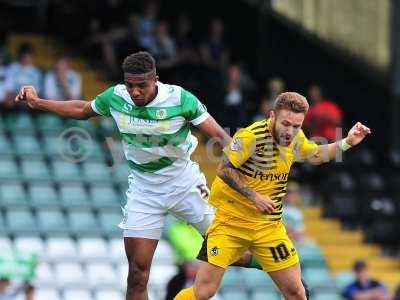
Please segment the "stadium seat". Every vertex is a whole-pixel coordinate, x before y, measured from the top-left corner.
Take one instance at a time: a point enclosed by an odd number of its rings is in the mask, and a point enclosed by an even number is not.
[[[113,238],[109,240],[109,249],[112,260],[117,263],[126,261],[126,254],[125,254],[123,238],[121,237],[119,238]]]
[[[61,300],[60,294],[58,290],[54,288],[36,288],[35,291],[35,300]]]
[[[99,125],[100,125],[101,132],[104,138],[113,136],[114,134],[118,133],[118,129],[116,125],[114,120],[110,118],[102,118]]]
[[[310,269],[305,269],[303,273],[304,275],[304,279],[307,283],[309,285],[310,289],[328,289],[332,288],[334,284],[334,280],[332,279],[331,275],[327,269],[317,268],[308,268]]]
[[[12,144],[7,137],[3,134],[1,134],[0,137],[0,156],[13,156],[15,152],[14,148]]]
[[[47,209],[43,210],[37,210],[37,220],[40,233],[45,235],[60,234],[68,232],[68,226],[65,218],[63,214],[60,210],[54,209],[50,210]]]
[[[63,237],[48,237],[46,244],[46,258],[52,261],[76,261],[78,258],[78,254],[77,249],[75,243],[72,239]]]
[[[87,265],[88,282],[93,289],[106,288],[118,288],[119,283],[117,279],[118,277],[115,270],[111,264],[103,263],[91,263]]]
[[[42,141],[43,146],[44,144],[44,151],[47,156],[54,158],[61,158],[60,155],[62,152],[62,144],[59,136],[43,136]]]
[[[35,277],[33,283],[35,287],[40,288],[45,288],[56,287],[55,276],[53,268],[49,263],[45,262],[39,262],[39,263],[36,268],[35,273]]]
[[[117,274],[120,282],[120,286],[122,290],[126,289],[126,284],[128,272],[129,267],[128,266],[128,262],[126,261],[124,262],[122,262],[117,265]]]
[[[97,182],[109,182],[111,176],[110,171],[110,167],[108,167],[105,163],[101,162],[93,162],[89,161],[91,162],[85,162],[82,167],[83,171],[83,175],[85,180],[90,183]]]
[[[39,257],[43,256],[45,253],[45,244],[41,238],[39,237],[16,236],[14,239],[14,246],[16,250],[23,252],[27,252],[32,253],[38,256]]]
[[[53,114],[41,114],[37,116],[36,123],[36,127],[42,135],[59,135],[62,131],[64,128],[64,124],[63,119]]]
[[[355,280],[355,276],[353,272],[347,271],[349,272],[342,272],[338,274],[335,276],[335,280],[336,286],[338,291],[343,291],[346,286],[350,284]]]
[[[33,182],[29,184],[28,191],[29,192],[31,205],[36,208],[54,208],[59,207],[60,204],[58,195],[55,189],[51,183],[47,182],[39,183],[41,182]]]
[[[23,208],[23,207],[27,208],[29,205],[28,198],[22,184],[19,182],[11,182],[9,183],[4,183],[0,185],[0,206],[4,207],[5,208],[19,208],[17,207]]]
[[[149,283],[149,285],[157,287],[158,289],[165,290],[167,284],[170,279],[178,273],[178,269],[173,263],[175,262],[171,261],[169,265],[159,265],[155,262],[153,262],[150,272]]]
[[[21,160],[21,164],[22,176],[26,181],[35,181],[44,180],[49,181],[51,178],[49,169],[46,164],[44,160],[40,159],[36,159],[34,160],[26,158],[26,159]]]
[[[110,259],[110,255],[107,242],[103,239],[99,238],[95,238],[79,238],[77,241],[77,246],[80,257],[82,261],[89,261],[87,262],[100,261],[105,262]]]
[[[3,157],[1,158],[0,159],[0,180],[4,181],[5,180],[17,180],[21,179],[21,176],[18,167],[16,163],[13,159]]]
[[[326,261],[324,256],[321,250],[317,245],[311,244],[306,244],[299,246],[297,250],[303,267],[304,268],[325,268],[326,266]]]
[[[244,278],[241,271],[238,267],[231,267],[226,270],[223,279],[221,283],[221,289],[226,290],[242,288],[244,282]]]
[[[30,134],[34,133],[35,127],[35,125],[32,118],[30,114],[29,114],[21,112],[17,113],[9,114],[4,118],[4,124],[7,129],[12,132],[17,133],[30,133]]]
[[[159,264],[170,264],[175,262],[176,258],[174,250],[166,240],[161,239],[158,244],[155,253],[154,252],[153,262]]]
[[[241,271],[244,278],[244,280],[245,286],[253,290],[256,289],[270,289],[275,287],[275,285],[271,278],[264,272],[260,270],[252,269],[245,269],[245,268]]]
[[[14,135],[13,140],[14,138],[14,142],[16,153],[18,156],[23,157],[29,156],[30,157],[34,156],[37,157],[41,157],[43,154],[40,148],[40,146],[35,136],[31,135]]]
[[[356,224],[361,221],[360,216],[361,214],[358,202],[357,196],[352,192],[339,192],[335,191],[329,194],[328,202],[324,210],[326,217],[335,217],[348,224]]]
[[[340,295],[334,292],[316,292],[318,293],[314,293],[312,297],[313,300],[339,300],[343,299]]]
[[[124,296],[122,292],[118,290],[114,289],[102,289],[100,290],[96,290],[95,293],[95,300],[111,300],[109,299],[116,300],[123,300],[124,298]],[[151,299],[153,298],[148,298]]]
[[[81,237],[90,235],[101,234],[98,229],[99,225],[97,220],[91,210],[85,210],[79,209],[81,210],[72,210],[68,211],[67,216],[69,222],[70,232],[75,235]]]
[[[99,212],[100,230],[102,231],[103,235],[109,238],[116,237],[121,237],[122,233],[122,228],[121,230],[118,226],[122,219],[122,213],[121,213],[102,211],[103,212]]]
[[[4,252],[11,251],[13,249],[13,245],[12,242],[9,237],[5,236],[1,236],[0,239],[0,254],[3,250]],[[3,224],[1,222],[5,222],[3,220],[0,213],[0,227],[2,227]],[[1,229],[0,230],[1,232]]]
[[[398,238],[398,234],[400,230],[400,224],[398,223],[398,219],[394,219],[386,218],[388,219],[378,220],[370,225],[369,223],[369,227],[367,230],[367,239],[369,242],[380,243],[387,246],[396,246],[400,245],[400,242]]]
[[[3,236],[7,236],[7,232],[5,224],[3,215],[0,210],[0,235],[2,240],[5,237]],[[2,245],[0,241],[0,243],[0,249],[1,251],[1,247]]]
[[[21,209],[14,209],[6,211],[6,225],[8,233],[17,234],[37,234],[37,228],[36,224],[35,219],[31,211],[28,209],[19,208]]]
[[[280,300],[282,299],[278,293],[278,292],[270,290],[266,290],[260,291],[262,290],[258,290],[253,292],[250,298],[250,300]]]
[[[122,185],[127,187],[128,181],[128,176],[130,172],[129,166],[127,164],[124,158],[123,158],[121,162],[113,167],[112,170],[112,176],[116,184]],[[124,189],[123,191],[125,194],[126,189]]]
[[[64,291],[64,296],[63,300],[78,300],[76,299],[83,300],[92,300],[92,297],[90,291],[87,289],[68,289]]]
[[[74,208],[86,208],[90,207],[89,199],[86,191],[82,183],[65,183],[60,186],[60,202],[62,206],[67,209]]]
[[[225,291],[222,293],[222,297],[223,299],[232,300],[250,300],[250,299],[247,293],[243,291]]]
[[[54,268],[56,281],[59,287],[68,288],[74,288],[89,287],[88,283],[86,279],[87,278],[81,265],[78,263],[69,262],[71,263],[57,263]],[[82,299],[80,298],[74,298],[77,299]]]
[[[121,198],[123,198],[119,196],[111,185],[107,185],[103,184],[104,185],[91,185],[90,190],[90,192],[91,202],[94,208],[99,209],[106,209],[111,207],[118,208],[121,206]]]
[[[88,156],[87,157],[86,161],[100,162],[104,162],[105,160],[106,155],[109,151],[106,146],[105,149],[100,143],[93,139],[90,147],[90,151]]]
[[[53,159],[51,164],[55,180],[61,183],[70,182],[68,181],[75,182],[80,182],[82,179],[81,173],[78,164],[66,161]]]

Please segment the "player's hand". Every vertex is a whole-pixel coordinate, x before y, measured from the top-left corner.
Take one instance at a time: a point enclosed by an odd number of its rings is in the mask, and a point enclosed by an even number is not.
[[[275,205],[273,201],[267,196],[257,193],[254,199],[254,203],[258,210],[261,212],[266,214],[271,213],[274,211],[275,207]]]
[[[366,127],[366,126],[359,122],[357,122],[350,130],[346,138],[346,141],[349,145],[354,146],[360,143],[367,135],[371,134],[371,132],[370,128]]]
[[[23,101],[25,101],[28,105],[28,106],[32,108],[36,108],[38,97],[37,93],[34,87],[32,86],[22,86],[20,90],[15,99],[16,102]]]

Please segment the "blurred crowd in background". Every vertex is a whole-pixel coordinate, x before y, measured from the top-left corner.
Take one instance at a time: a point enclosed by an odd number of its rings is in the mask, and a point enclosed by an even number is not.
[[[234,36],[221,18],[211,18],[206,29],[194,28],[191,16],[182,11],[178,11],[173,21],[160,18],[160,7],[158,1],[143,1],[139,9],[133,10],[127,9],[125,1],[110,0],[101,2],[102,7],[98,11],[92,7],[77,12],[69,1],[58,3],[64,8],[52,17],[67,20],[67,24],[59,24],[70,28],[69,35],[65,37],[69,43],[67,47],[72,55],[83,55],[92,67],[104,73],[110,84],[121,82],[123,77],[120,66],[123,58],[131,53],[141,50],[149,51],[156,58],[158,74],[162,82],[180,85],[196,94],[222,126],[230,131],[231,135],[239,128],[267,117],[272,109],[274,100],[281,92],[291,90],[284,77],[277,75],[261,80],[249,65],[247,58],[232,54],[232,49],[226,35]],[[60,56],[53,68],[45,71],[35,64],[35,50],[31,44],[21,44],[16,56],[12,57],[4,39],[0,45],[0,108],[3,115],[27,110],[25,106],[15,104],[14,99],[22,85],[33,85],[42,98],[61,100],[80,99],[82,95],[82,76],[70,66],[70,56],[66,55]],[[343,126],[344,112],[337,101],[324,93],[324,87],[318,83],[318,75],[304,87],[304,92],[310,103],[310,109],[304,122],[304,129],[309,137],[317,137],[316,142],[326,143],[337,140],[337,128]],[[166,299],[172,299],[176,292],[193,281],[198,266],[195,257],[202,241],[197,232],[179,221],[172,220],[166,228],[165,236],[175,250],[180,272],[169,281]],[[31,274],[36,264],[35,257],[21,258],[1,253],[0,260],[0,300],[19,299],[34,300],[32,294],[31,275],[19,277],[26,279],[18,283],[10,282],[10,263],[23,262]],[[305,229],[303,212],[300,208],[302,197],[298,182],[292,181],[289,185],[284,212],[284,219],[289,235],[298,247],[314,243],[309,238]],[[369,279],[367,263],[360,261],[354,264],[355,281],[343,289],[343,296],[347,299],[392,299],[383,283]],[[84,18],[68,19],[68,16],[85,14]],[[400,300],[400,290],[393,299]],[[86,36],[78,45],[82,33]]]

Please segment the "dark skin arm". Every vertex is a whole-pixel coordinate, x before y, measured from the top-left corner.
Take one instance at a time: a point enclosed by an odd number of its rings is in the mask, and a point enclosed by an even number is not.
[[[46,111],[54,113],[64,117],[83,120],[92,117],[99,116],[92,108],[90,102],[82,100],[71,100],[67,101],[51,100],[43,99],[39,98],[36,91],[33,86],[23,86],[18,94],[15,99],[15,102],[24,101],[33,109]]]
[[[271,213],[275,208],[275,204],[268,196],[260,194],[255,191],[246,184],[241,173],[229,162],[228,158],[224,155],[222,160],[217,169],[217,175],[230,187],[245,197],[251,200],[255,205],[260,212],[265,213]]]
[[[226,146],[230,143],[231,139],[231,138],[216,121],[212,116],[209,116],[205,121],[196,126],[199,130],[207,136],[211,138],[217,138],[222,147]]]

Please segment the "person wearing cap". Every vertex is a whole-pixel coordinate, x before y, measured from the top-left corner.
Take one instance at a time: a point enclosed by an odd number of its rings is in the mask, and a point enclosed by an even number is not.
[[[365,261],[359,260],[354,263],[353,268],[356,277],[355,281],[347,286],[344,290],[342,294],[345,299],[352,300],[387,300],[391,299],[391,298],[387,289],[383,283],[377,280],[371,279],[369,272],[368,267]]]

